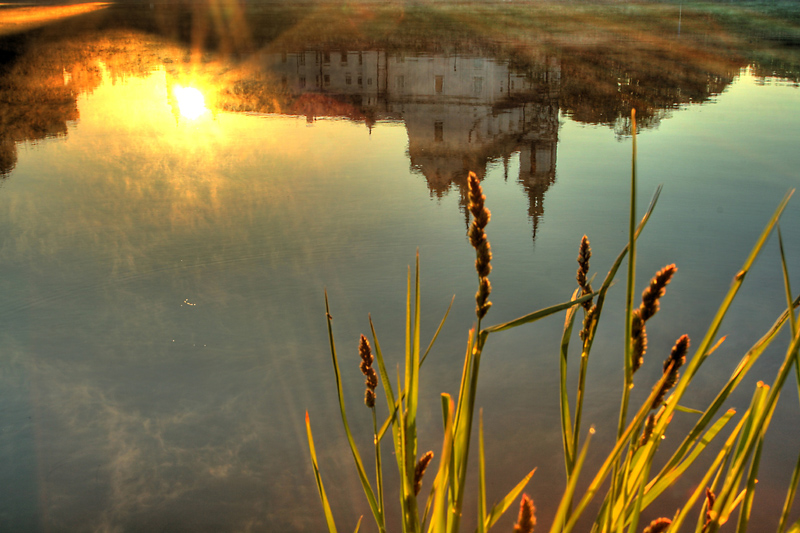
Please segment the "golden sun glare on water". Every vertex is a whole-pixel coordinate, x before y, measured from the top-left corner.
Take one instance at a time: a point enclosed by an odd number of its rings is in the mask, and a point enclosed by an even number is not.
[[[208,111],[205,105],[204,95],[198,89],[190,87],[183,87],[179,85],[175,85],[173,89],[173,93],[177,101],[180,115],[190,120],[195,120]]]

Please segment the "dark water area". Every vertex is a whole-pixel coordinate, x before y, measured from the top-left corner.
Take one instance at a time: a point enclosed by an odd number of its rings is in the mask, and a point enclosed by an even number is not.
[[[324,479],[339,527],[375,531],[341,425],[327,338],[323,290],[329,294],[350,422],[364,455],[371,445],[372,420],[364,402],[356,345],[371,313],[390,367],[403,363],[406,270],[419,249],[422,275],[422,342],[426,346],[454,294],[456,303],[421,374],[420,451],[441,449],[440,393],[458,391],[467,332],[474,322],[475,256],[467,238],[467,173],[479,176],[493,217],[487,229],[493,252],[491,325],[567,300],[574,290],[579,240],[587,233],[594,251],[590,266],[600,282],[627,240],[632,128],[629,111],[636,108],[640,212],[660,183],[664,192],[638,246],[637,295],[657,270],[674,261],[679,270],[648,330],[649,349],[632,397],[643,402],[676,338],[686,333],[698,344],[732,280],[783,194],[800,183],[800,17],[794,3],[692,3],[315,4],[120,2],[59,20],[13,22],[8,5],[0,11],[0,358],[0,531],[324,531],[325,524],[309,458],[304,419],[308,410]],[[549,528],[565,482],[559,427],[558,354],[563,315],[492,337],[485,350],[477,401],[485,416],[488,499],[499,500],[529,469],[538,468],[527,490],[537,504],[540,529]],[[747,351],[786,307],[777,240],[772,237],[719,331],[727,339],[702,368],[682,403],[704,410]],[[589,366],[584,426],[597,428],[586,468],[593,473],[614,443],[622,381],[625,283],[621,274],[609,295]],[[774,531],[798,451],[800,407],[791,381],[775,413],[763,454],[751,531]],[[758,381],[773,382],[789,337],[784,331],[728,402],[743,413]],[[800,210],[795,197],[780,221],[790,278],[800,280]],[[700,479],[691,472],[644,512],[642,522],[674,513]],[[663,463],[697,415],[678,413],[662,446]],[[478,476],[468,488],[464,527],[474,528]],[[577,387],[578,350],[570,358],[570,391]],[[510,530],[514,511],[497,528]]]

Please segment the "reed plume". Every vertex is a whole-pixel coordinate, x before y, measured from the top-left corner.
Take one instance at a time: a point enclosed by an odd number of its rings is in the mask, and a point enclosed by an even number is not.
[[[597,305],[592,305],[585,314],[581,332],[580,333],[580,337],[582,341],[586,342],[589,335],[591,331],[593,326],[593,322],[597,320]]]
[[[365,384],[366,388],[365,393],[365,403],[368,407],[373,408],[375,404],[375,392],[378,382],[377,375],[372,365],[374,360],[369,343],[366,337],[362,334],[360,338],[359,349],[359,353],[362,360],[360,366],[360,370],[366,377]]]
[[[433,451],[429,451],[421,457],[417,463],[414,474],[414,487],[415,495],[418,495],[421,489],[423,477],[428,466],[434,455]]]
[[[657,418],[655,414],[650,414],[647,419],[645,425],[644,429],[638,444],[638,447],[644,446],[649,439],[653,432],[655,428],[655,424]]]
[[[685,357],[690,344],[690,340],[688,335],[682,335],[676,342],[672,349],[669,357],[664,361],[663,372],[668,376],[652,405],[651,409],[656,409],[662,402],[667,393],[674,386],[678,379],[679,375],[679,369],[685,362]]]
[[[520,509],[517,522],[514,527],[514,533],[533,533],[536,523],[535,512],[536,510],[532,500],[527,495],[523,493],[520,504]]]
[[[476,251],[476,260],[475,264],[479,279],[479,289],[476,295],[476,315],[479,320],[485,316],[492,304],[487,298],[491,292],[491,285],[488,276],[492,268],[490,263],[492,258],[491,248],[484,229],[490,220],[491,213],[485,206],[485,200],[479,180],[475,173],[469,172],[468,184],[469,209],[473,216],[472,222],[468,232],[470,242]]]
[[[582,238],[577,259],[579,265],[576,276],[578,284],[582,291],[580,296],[584,296],[593,293],[592,288],[590,284],[587,280],[587,276],[590,266],[589,261],[591,257],[591,249],[588,237],[585,234]],[[588,313],[592,306],[592,300],[587,300],[581,304]]]
[[[672,523],[671,519],[664,517],[653,520],[643,531],[643,533],[661,533],[665,532],[669,528]]]
[[[632,355],[632,370],[634,374],[640,367],[647,349],[647,339],[645,323],[657,313],[660,308],[659,300],[665,293],[666,287],[677,270],[676,265],[672,264],[661,269],[651,280],[649,286],[642,292],[642,303],[633,313],[631,332],[633,346]]]

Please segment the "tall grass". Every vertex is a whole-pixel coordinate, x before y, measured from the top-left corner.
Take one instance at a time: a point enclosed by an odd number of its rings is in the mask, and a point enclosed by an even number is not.
[[[492,254],[486,230],[491,217],[477,176],[469,175],[469,208],[473,218],[467,235],[476,252],[476,325],[468,332],[461,381],[457,394],[441,393],[443,436],[435,474],[426,473],[434,452],[418,450],[417,420],[420,370],[449,313],[449,307],[424,353],[420,344],[420,292],[419,253],[412,278],[410,268],[407,281],[404,372],[392,382],[374,325],[369,318],[372,346],[363,334],[360,342],[361,368],[366,377],[365,400],[373,415],[375,477],[370,480],[347,421],[338,356],[326,293],[325,299],[330,346],[342,421],[363,490],[379,532],[399,530],[387,520],[381,444],[390,438],[399,478],[398,493],[402,532],[454,533],[460,530],[476,408],[475,403],[483,351],[490,336],[565,312],[560,351],[560,419],[567,482],[549,531],[568,533],[593,518],[592,533],[638,532],[655,533],[689,531],[713,533],[727,523],[727,530],[745,533],[749,524],[763,442],[782,389],[793,368],[800,393],[800,335],[795,310],[800,304],[800,297],[792,294],[778,221],[793,191],[780,202],[742,267],[736,272],[729,290],[701,341],[693,342],[682,334],[664,362],[662,375],[644,402],[632,406],[630,392],[635,374],[647,352],[646,322],[659,310],[659,302],[677,268],[670,264],[653,276],[637,305],[635,279],[637,240],[649,220],[661,191],[657,189],[642,219],[636,220],[636,141],[634,113],[629,238],[597,290],[592,289],[589,267],[592,249],[585,235],[579,247],[577,285],[568,301],[523,316],[509,322],[482,327],[490,308]],[[717,337],[719,328],[755,260],[773,231],[777,232],[787,306],[769,330],[743,355],[737,368],[704,411],[690,410],[680,403],[698,370],[724,340]],[[617,437],[614,446],[594,473],[584,472],[586,457],[594,430],[582,427],[588,367],[595,335],[604,310],[605,297],[627,256],[623,381]],[[531,532],[536,524],[534,503],[522,492],[535,473],[529,471],[497,504],[487,509],[482,411],[477,429],[478,443],[477,532],[486,533],[522,494],[515,532]],[[759,381],[747,411],[740,415],[722,406],[787,322],[792,332],[781,367],[771,386]],[[701,457],[709,454],[695,484],[696,488],[673,516],[664,516],[644,526],[639,523],[642,511],[651,505]],[[697,420],[673,455],[658,462],[665,465],[653,474],[655,455],[676,411],[693,412]],[[800,521],[788,523],[800,476],[799,457],[785,500],[777,532],[800,533]],[[576,321],[580,314],[580,361],[573,409],[568,388],[570,346]],[[319,470],[309,418],[305,413],[312,464],[329,532],[337,530]],[[378,382],[373,364],[375,360],[389,415],[379,426],[374,405]],[[594,517],[583,517],[591,502],[598,498],[599,510]],[[421,492],[423,476],[434,477],[427,494]]]

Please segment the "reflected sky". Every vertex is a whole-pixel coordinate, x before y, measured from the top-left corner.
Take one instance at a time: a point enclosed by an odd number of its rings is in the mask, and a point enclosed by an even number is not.
[[[457,390],[463,342],[473,319],[474,257],[466,239],[464,179],[470,169],[481,177],[493,217],[487,230],[494,252],[492,322],[500,322],[566,299],[572,291],[579,238],[587,232],[595,252],[591,267],[602,276],[624,244],[630,148],[628,109],[635,103],[644,117],[639,146],[641,204],[658,183],[665,191],[640,246],[640,285],[664,264],[676,262],[680,270],[649,332],[651,354],[666,353],[680,333],[698,338],[768,216],[788,187],[797,185],[798,152],[800,95],[784,54],[753,63],[723,33],[711,34],[700,16],[683,19],[681,41],[667,18],[647,34],[625,32],[618,12],[602,19],[586,9],[548,33],[548,46],[521,33],[530,21],[514,10],[480,24],[482,10],[450,12],[437,35],[415,13],[354,8],[349,17],[330,18],[331,10],[287,11],[272,40],[256,27],[214,40],[221,27],[242,28],[241,12],[229,5],[208,4],[209,14],[188,17],[189,36],[164,31],[178,15],[162,5],[148,20],[159,32],[128,28],[2,41],[13,57],[2,65],[0,116],[0,335],[3,430],[0,434],[0,479],[17,489],[0,503],[0,529],[38,531],[317,531],[325,527],[307,455],[303,416],[309,410],[325,481],[339,488],[330,498],[343,528],[368,512],[339,423],[324,324],[323,287],[330,295],[337,343],[354,364],[343,372],[352,425],[363,448],[372,442],[355,347],[371,313],[390,361],[401,361],[405,269],[419,246],[423,263],[423,340],[430,337],[454,293],[457,304],[423,373],[422,449],[439,449],[439,392]],[[478,402],[486,408],[490,498],[504,494],[525,471],[539,466],[530,489],[545,528],[556,502],[552,487],[563,483],[556,386],[559,319],[490,340]],[[701,375],[690,401],[699,405],[780,312],[783,302],[776,243],[770,242],[724,329],[729,338]],[[599,334],[590,370],[587,420],[598,427],[596,460],[614,429],[619,372],[622,290],[610,293],[607,323]],[[780,443],[797,441],[797,403],[783,402],[762,471],[760,519],[774,521],[795,452]],[[791,276],[799,276],[800,216],[792,203],[782,223]],[[746,403],[756,379],[771,380],[780,351],[770,352],[731,404]],[[659,375],[662,356],[653,356],[637,375],[637,395]],[[665,495],[662,509],[673,509],[687,486]],[[500,22],[509,30],[495,42],[487,37]],[[575,21],[594,24],[576,39]],[[611,33],[624,44],[610,48]]]

